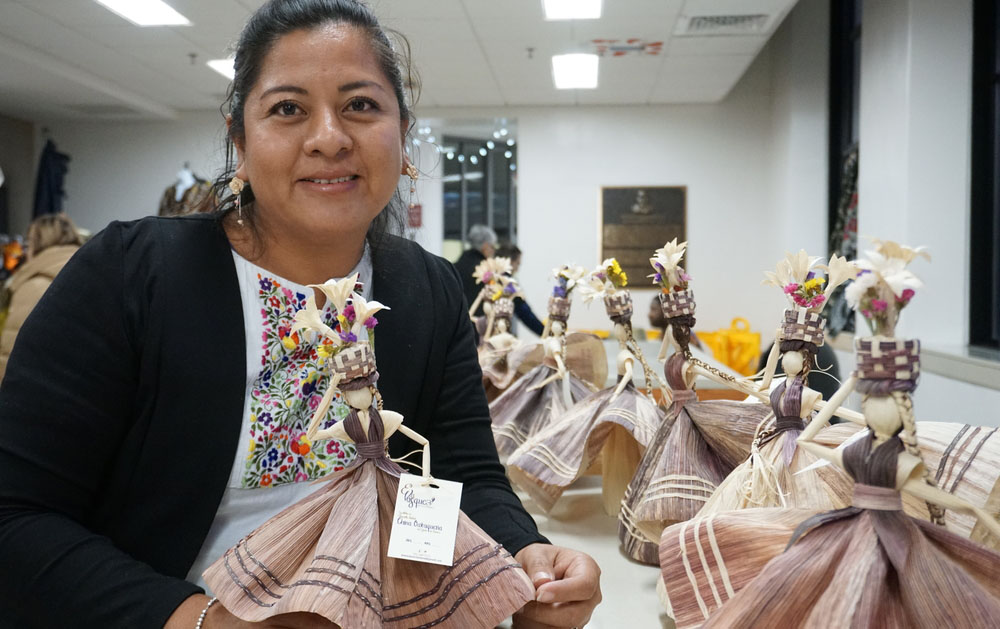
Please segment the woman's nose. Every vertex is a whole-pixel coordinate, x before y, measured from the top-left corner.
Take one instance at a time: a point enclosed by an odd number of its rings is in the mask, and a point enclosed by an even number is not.
[[[342,120],[332,111],[323,111],[313,117],[310,122],[303,148],[307,154],[321,154],[326,156],[333,157],[344,151],[349,151],[353,146],[353,139],[344,127]]]

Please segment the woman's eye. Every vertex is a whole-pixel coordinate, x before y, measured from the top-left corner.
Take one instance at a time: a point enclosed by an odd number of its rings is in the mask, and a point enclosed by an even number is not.
[[[277,103],[272,109],[272,113],[276,113],[282,116],[292,116],[299,112],[299,107],[295,103],[288,101]]]
[[[356,98],[349,103],[348,108],[354,112],[361,112],[378,108],[375,102],[369,99],[363,98]]]

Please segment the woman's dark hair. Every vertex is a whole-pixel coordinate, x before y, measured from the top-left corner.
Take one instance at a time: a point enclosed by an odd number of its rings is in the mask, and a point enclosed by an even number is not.
[[[240,35],[235,52],[235,75],[221,109],[224,116],[228,113],[232,120],[225,140],[226,156],[225,169],[213,183],[214,196],[218,201],[216,211],[220,219],[236,209],[236,196],[229,191],[228,183],[235,175],[236,160],[234,139],[244,139],[244,102],[258,80],[265,58],[279,38],[294,31],[314,29],[329,23],[350,25],[366,33],[380,68],[393,87],[399,107],[402,124],[409,135],[413,120],[407,93],[414,97],[417,81],[409,60],[409,44],[402,34],[382,27],[369,7],[359,0],[269,0],[252,15]],[[369,240],[376,241],[387,233],[402,233],[404,226],[404,204],[397,190],[388,204],[373,221],[368,232]],[[255,236],[259,236],[255,215],[253,187],[248,183],[240,196],[244,223]],[[393,46],[389,34],[399,42],[400,53]]]

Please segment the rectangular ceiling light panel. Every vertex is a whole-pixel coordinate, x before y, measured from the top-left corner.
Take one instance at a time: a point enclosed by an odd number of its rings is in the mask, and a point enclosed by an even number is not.
[[[235,76],[234,62],[234,58],[228,58],[226,59],[221,59],[211,60],[206,63],[210,68],[229,79],[229,80],[233,80]]]
[[[601,17],[602,11],[602,0],[543,0],[543,6],[545,14],[547,20],[597,19]]]
[[[98,3],[127,20],[139,26],[167,26],[190,25],[190,21],[162,0],[94,0]]]
[[[598,56],[594,54],[566,54],[552,56],[552,66],[555,85],[556,89],[595,89],[598,85]]]

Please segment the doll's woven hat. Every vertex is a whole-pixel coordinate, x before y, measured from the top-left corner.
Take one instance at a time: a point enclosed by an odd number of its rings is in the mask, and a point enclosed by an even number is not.
[[[501,318],[510,319],[514,312],[514,301],[507,297],[502,297],[493,303],[494,315],[495,318]]]
[[[607,314],[612,320],[627,320],[631,318],[633,311],[633,307],[631,295],[628,291],[620,291],[604,298],[604,302]]]
[[[570,312],[571,303],[569,298],[552,296],[549,300],[548,305],[548,315],[550,320],[567,323]]]
[[[862,338],[855,341],[857,372],[858,379],[867,380],[892,380],[917,382],[920,372],[920,342],[916,339],[909,340],[889,338]]]
[[[800,308],[785,309],[782,324],[783,341],[802,341],[819,347],[823,345],[825,337],[824,331],[826,321],[819,313]]]
[[[367,378],[376,372],[376,365],[374,353],[368,343],[358,343],[350,346],[333,355],[331,359],[332,370],[342,376],[342,382],[346,383],[361,378]]]
[[[693,290],[689,288],[688,289],[677,291],[673,291],[665,293],[661,292],[659,296],[662,311],[665,317],[669,319],[685,316],[691,316],[695,315],[696,305]]]

